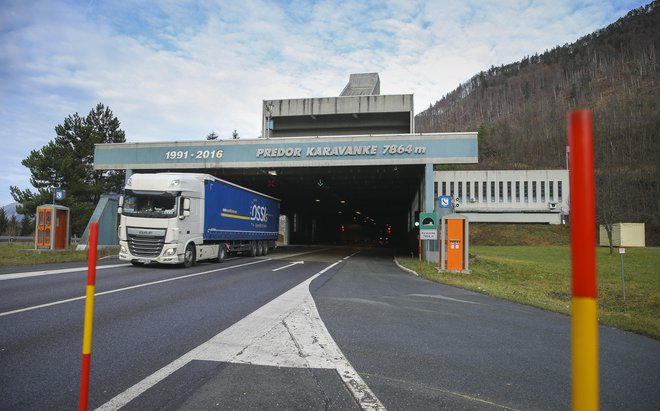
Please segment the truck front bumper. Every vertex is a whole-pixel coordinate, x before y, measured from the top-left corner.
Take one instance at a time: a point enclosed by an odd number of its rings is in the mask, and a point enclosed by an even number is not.
[[[136,262],[144,264],[150,263],[173,264],[179,264],[184,262],[184,254],[182,249],[179,253],[179,244],[164,244],[160,255],[154,257],[136,256],[131,253],[126,241],[119,241],[120,248],[119,255],[120,260],[125,261]]]

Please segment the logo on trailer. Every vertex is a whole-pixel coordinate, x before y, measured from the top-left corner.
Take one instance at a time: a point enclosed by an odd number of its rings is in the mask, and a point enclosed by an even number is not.
[[[268,218],[267,207],[258,205],[255,198],[252,204],[250,210],[250,220],[258,222],[268,222]]]

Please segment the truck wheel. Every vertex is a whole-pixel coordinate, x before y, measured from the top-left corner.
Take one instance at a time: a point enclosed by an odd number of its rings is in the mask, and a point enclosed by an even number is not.
[[[250,248],[249,253],[250,257],[254,257],[257,256],[258,249],[257,244],[255,241],[252,241],[250,245]]]
[[[226,251],[223,244],[221,244],[218,251],[218,255],[217,260],[218,262],[222,262],[225,260],[226,256]]]
[[[194,243],[190,243],[186,248],[184,256],[184,260],[183,265],[186,269],[187,268],[191,267],[196,264],[195,246]]]
[[[263,256],[264,254],[264,246],[263,242],[259,241],[258,243],[257,241],[257,256]]]
[[[268,254],[269,249],[268,244],[267,242],[263,242],[263,251],[262,255],[265,256]]]

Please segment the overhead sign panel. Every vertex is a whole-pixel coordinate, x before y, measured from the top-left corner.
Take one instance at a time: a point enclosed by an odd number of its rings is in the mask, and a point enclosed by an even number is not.
[[[476,163],[478,159],[477,133],[434,133],[430,134],[411,134],[370,136],[283,138],[273,139],[184,141],[149,143],[101,144],[95,146],[94,168],[98,170],[109,169],[182,169],[256,167],[287,167],[320,166],[410,164],[455,163]]]

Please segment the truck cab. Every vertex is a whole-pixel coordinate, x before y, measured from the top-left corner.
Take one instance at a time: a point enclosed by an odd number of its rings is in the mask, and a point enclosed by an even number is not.
[[[152,262],[190,265],[197,259],[196,244],[203,244],[202,208],[203,180],[194,175],[187,175],[159,173],[161,174],[135,174],[127,180],[124,196],[120,198],[120,224],[118,232],[120,247],[119,259],[138,265]]]

